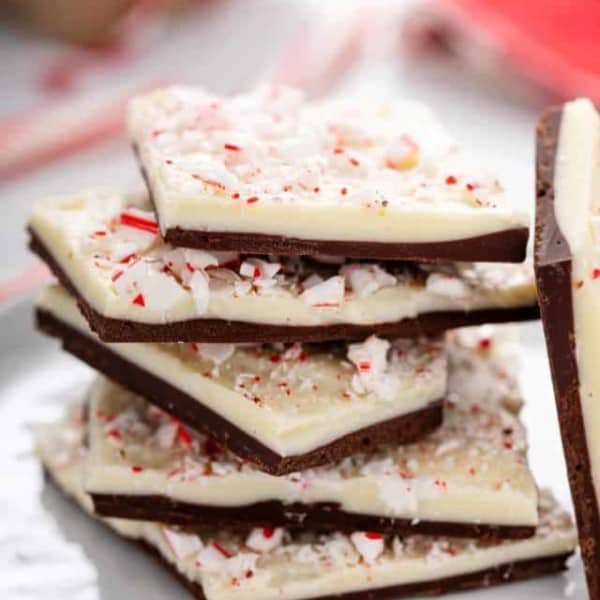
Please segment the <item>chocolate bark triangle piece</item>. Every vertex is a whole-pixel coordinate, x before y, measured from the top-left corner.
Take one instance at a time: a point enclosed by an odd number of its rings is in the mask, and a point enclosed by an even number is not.
[[[431,265],[400,262],[376,263],[332,257],[283,257],[185,249],[165,244],[158,235],[158,225],[146,202],[117,194],[83,193],[42,203],[34,208],[29,224],[31,247],[77,299],[82,312],[103,341],[111,342],[300,342],[363,339],[372,334],[393,338],[438,334],[455,327],[485,323],[527,320],[538,317],[533,271],[530,264],[450,263]]]
[[[536,486],[528,467],[526,436],[518,415],[521,403],[512,353],[512,337],[506,332],[494,333],[487,329],[454,333],[449,343],[450,377],[444,422],[439,430],[419,442],[403,446],[389,444],[369,453],[362,450],[334,463],[279,476],[268,475],[246,461],[242,461],[208,436],[198,434],[155,406],[108,380],[98,379],[89,396],[88,451],[85,470],[85,490],[91,494],[99,515],[159,521],[181,526],[272,527],[305,528],[326,531],[371,530],[403,535],[422,533],[482,538],[525,538],[532,535],[538,522]]]
[[[358,344],[336,343],[325,345],[237,345],[182,343],[160,344],[143,343],[105,344],[93,333],[77,308],[76,301],[61,287],[50,287],[37,301],[36,316],[39,329],[61,339],[65,349],[131,390],[142,395],[189,426],[212,436],[243,459],[251,461],[264,471],[279,475],[324,464],[389,442],[408,443],[422,438],[436,429],[442,422],[442,406],[447,386],[446,353],[441,339],[400,339],[393,342],[374,337]]]
[[[263,87],[245,95],[221,98],[197,88],[173,86],[132,99],[128,120],[130,136],[156,210],[163,238],[176,246],[266,254],[295,255],[320,254],[380,260],[520,262],[524,259],[528,235],[528,216],[510,205],[498,180],[473,165],[474,161],[449,135],[426,107],[413,101],[366,104],[359,99],[306,101],[297,89]]]
[[[571,520],[547,491],[540,495],[540,522],[532,538],[497,542],[436,536],[386,536],[376,532],[365,532],[320,534],[309,530],[293,532],[278,528],[256,528],[248,534],[217,526],[199,533],[163,525],[158,522],[121,519],[104,519],[104,523],[124,538],[138,542],[158,556],[168,570],[199,598],[206,600],[241,599],[277,600],[283,598],[329,600],[340,599],[407,597],[482,588],[564,571],[576,544],[576,533]],[[81,487],[83,449],[80,423],[75,416],[67,423],[39,427],[36,432],[38,452],[50,477],[66,495],[73,497],[88,512],[92,512],[91,500]]]

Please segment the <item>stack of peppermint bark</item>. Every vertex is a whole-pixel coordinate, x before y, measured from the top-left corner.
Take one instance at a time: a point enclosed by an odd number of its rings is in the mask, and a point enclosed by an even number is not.
[[[538,492],[527,463],[527,447],[510,330],[486,327],[445,332],[458,327],[532,319],[538,313],[532,269],[523,262],[528,235],[527,218],[507,205],[499,182],[475,169],[467,155],[421,105],[406,102],[391,106],[334,100],[308,104],[298,91],[269,86],[247,95],[221,99],[196,89],[172,87],[133,100],[129,116],[130,137],[149,191],[147,199],[112,193],[87,192],[41,203],[30,219],[31,248],[49,265],[60,283],[45,290],[36,304],[37,326],[102,374],[59,424],[38,428],[38,448],[45,467],[57,485],[122,535],[150,546],[197,596],[209,600],[397,597],[486,586],[562,570],[576,543],[572,523],[547,492]]]

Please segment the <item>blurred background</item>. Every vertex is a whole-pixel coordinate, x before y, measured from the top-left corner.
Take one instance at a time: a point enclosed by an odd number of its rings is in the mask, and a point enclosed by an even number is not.
[[[90,187],[142,189],[123,131],[124,107],[132,94],[171,82],[197,83],[220,93],[235,93],[267,80],[303,87],[311,95],[362,93],[366,95],[409,96],[430,103],[457,138],[474,149],[487,167],[497,172],[507,185],[512,202],[532,203],[533,129],[537,113],[548,103],[583,94],[600,99],[600,52],[595,48],[600,37],[600,4],[595,0],[546,0],[542,2],[469,0],[55,0],[4,0],[0,5],[0,186],[1,218],[0,307],[29,292],[47,277],[46,271],[26,252],[23,226],[31,203],[41,197]]]

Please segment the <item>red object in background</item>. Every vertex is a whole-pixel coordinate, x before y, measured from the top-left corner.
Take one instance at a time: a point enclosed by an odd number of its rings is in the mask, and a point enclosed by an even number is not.
[[[588,96],[600,101],[600,0],[438,0],[429,4],[428,17],[432,20],[428,24],[437,40],[453,49],[459,46],[462,54],[466,52],[473,53],[472,60],[480,63],[482,59],[476,55],[483,51],[484,59],[489,57],[489,50],[495,52],[497,66],[501,68],[506,60],[510,63],[510,67],[561,99],[577,96]]]

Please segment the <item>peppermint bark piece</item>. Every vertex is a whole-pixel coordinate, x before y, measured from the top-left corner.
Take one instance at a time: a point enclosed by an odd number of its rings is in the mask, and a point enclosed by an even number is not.
[[[364,339],[372,333],[388,337],[411,337],[437,334],[457,326],[538,318],[533,271],[529,265],[451,264],[430,266],[401,263],[376,264],[323,257],[312,258],[253,256],[176,248],[162,242],[154,216],[146,203],[115,194],[86,193],[37,205],[30,220],[31,247],[49,266],[76,298],[83,313],[102,340],[111,342],[176,341],[217,342],[283,342]]]
[[[514,372],[505,368],[506,343],[501,335],[489,337],[489,332],[469,332],[453,337],[450,353],[450,390],[443,427],[420,442],[404,446],[389,445],[369,454],[360,452],[337,463],[278,477],[270,476],[239,460],[208,437],[196,434],[143,399],[106,380],[98,379],[90,395],[87,457],[84,472],[84,487],[93,499],[96,512],[101,515],[155,521],[189,527],[281,527],[328,531],[368,530],[402,535],[425,534],[495,539],[530,537],[538,523],[537,490],[527,464],[525,431],[514,411],[520,399]]]
[[[198,598],[206,600],[278,600],[283,597],[290,600],[319,599],[395,598],[480,588],[559,572],[565,569],[576,543],[576,535],[571,519],[547,492],[540,496],[540,523],[534,536],[528,539],[491,543],[486,540],[468,540],[457,538],[421,536],[397,537],[371,532],[320,534],[308,531],[294,533],[281,529],[256,529],[247,536],[216,527],[199,535],[154,522],[119,519],[103,519],[106,524],[126,539],[134,540],[155,551],[169,570]],[[37,429],[38,452],[50,477],[66,495],[74,497],[85,511],[92,513],[92,502],[81,486],[83,453],[80,421],[75,417],[67,424],[44,426]]]
[[[221,98],[197,88],[173,86],[133,99],[129,109],[129,133],[156,209],[164,239],[178,246],[282,255],[324,254],[386,260],[518,262],[524,260],[528,234],[528,215],[511,207],[498,180],[480,170],[425,107],[415,102],[365,104],[362,100],[307,102],[298,90],[265,87],[245,95]]]
[[[142,395],[186,424],[212,436],[242,458],[256,463],[261,469],[273,474],[282,474],[327,463],[388,442],[407,443],[420,439],[438,427],[442,419],[442,401],[447,391],[446,354],[441,339],[397,340],[392,343],[372,336],[363,343],[302,346],[192,344],[105,344],[95,336],[78,310],[74,299],[62,288],[50,287],[38,300],[36,311],[38,326],[44,331],[61,339],[65,349],[129,389]]]
[[[593,600],[600,598],[600,516],[598,503],[600,499],[600,377],[598,367],[600,328],[598,317],[600,313],[599,287],[600,263],[598,224],[600,217],[600,115],[590,100],[579,99],[546,112],[540,120],[537,135],[537,199],[535,259],[543,321],[572,495],[576,510],[579,534],[590,596]]]

